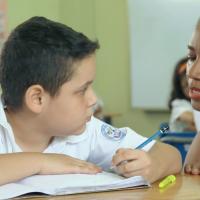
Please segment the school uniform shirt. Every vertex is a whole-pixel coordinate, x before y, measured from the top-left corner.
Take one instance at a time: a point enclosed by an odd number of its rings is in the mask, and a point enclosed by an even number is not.
[[[45,150],[43,153],[56,153],[68,155],[79,159],[88,161],[100,166],[105,170],[108,170],[111,166],[112,158],[118,148],[131,148],[133,149],[146,140],[146,138],[138,134],[129,128],[115,128],[93,117],[89,121],[86,126],[86,130],[82,134],[78,135],[74,135],[63,137],[55,137],[49,146]],[[0,153],[2,154],[18,152],[23,152],[20,148],[16,143],[12,129],[6,118],[5,112],[1,101],[0,104]],[[142,150],[148,151],[153,145],[155,142],[154,140],[147,145]]]
[[[187,124],[183,122],[178,121],[177,119],[185,112],[189,112],[193,113],[193,109],[191,104],[190,101],[183,99],[176,99],[172,101],[172,109],[169,123],[170,131],[177,132],[184,132],[187,128]]]

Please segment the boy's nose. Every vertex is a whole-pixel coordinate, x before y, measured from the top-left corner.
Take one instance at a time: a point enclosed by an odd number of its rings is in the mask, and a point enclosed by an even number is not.
[[[93,107],[97,102],[97,97],[94,91],[92,90],[94,89],[91,89],[88,102],[89,107]]]

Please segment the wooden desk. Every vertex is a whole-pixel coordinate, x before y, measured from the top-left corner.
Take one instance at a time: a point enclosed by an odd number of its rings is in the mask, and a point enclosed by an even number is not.
[[[86,200],[119,200],[123,199],[128,200],[199,200],[200,198],[200,176],[184,176],[178,175],[177,178],[176,183],[173,184],[162,190],[161,191],[158,187],[158,182],[154,183],[151,188],[143,189],[137,189],[107,192],[81,194],[62,196],[51,197],[37,198],[29,198],[28,200],[62,200],[79,200],[77,199]]]

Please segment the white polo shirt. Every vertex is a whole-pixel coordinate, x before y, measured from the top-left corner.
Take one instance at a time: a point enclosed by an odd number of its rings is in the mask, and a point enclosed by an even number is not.
[[[111,160],[117,149],[122,148],[136,148],[140,144],[148,139],[138,134],[129,128],[122,128],[118,129],[111,126],[93,117],[87,124],[86,129],[81,135],[68,136],[64,137],[55,137],[51,144],[47,148],[43,153],[58,153],[68,155],[79,159],[84,160],[91,162],[100,166],[105,170],[109,169],[111,165]],[[23,152],[17,144],[16,144],[14,135],[11,127],[7,120],[3,107],[2,102],[0,102],[0,153],[2,154],[18,152]],[[156,141],[152,141],[152,142],[145,146],[143,150],[148,151],[153,145]]]

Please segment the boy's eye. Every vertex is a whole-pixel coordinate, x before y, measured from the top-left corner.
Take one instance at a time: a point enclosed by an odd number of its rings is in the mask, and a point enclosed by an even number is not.
[[[85,88],[81,90],[80,93],[81,94],[85,94],[85,93],[87,90],[87,88]]]

